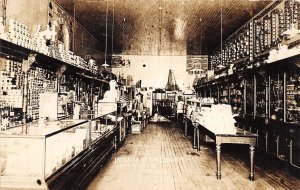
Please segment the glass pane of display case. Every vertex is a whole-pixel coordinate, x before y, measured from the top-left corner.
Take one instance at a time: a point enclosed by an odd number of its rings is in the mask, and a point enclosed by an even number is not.
[[[10,129],[4,131],[0,131],[0,165],[1,171],[0,175],[1,179],[1,185],[8,186],[12,183],[11,179],[14,179],[14,182],[22,187],[29,185],[30,189],[39,186],[36,182],[37,180],[44,181],[45,177],[50,175],[57,169],[67,162],[71,158],[75,156],[76,152],[79,153],[85,146],[81,140],[80,146],[74,146],[79,143],[78,138],[79,131],[74,128],[60,132],[61,130],[66,129],[70,126],[76,125],[80,128],[82,140],[86,138],[87,130],[86,125],[79,125],[83,121],[77,120],[70,121],[49,121],[34,122]],[[46,135],[57,132],[51,140],[46,139]]]
[[[284,87],[283,89],[283,74],[278,74],[276,75],[271,75],[270,78],[270,118],[275,120],[282,121],[283,121],[283,94]]]
[[[106,133],[113,130],[114,126],[115,128],[116,120],[118,119],[115,115],[111,114],[107,114],[107,115],[102,116],[97,119],[93,121],[91,121],[91,143],[92,143],[102,136]]]
[[[209,98],[211,95],[211,89],[207,87],[205,92],[205,96],[203,97]]]
[[[218,102],[218,90],[216,86],[212,86],[211,89],[211,97],[216,101],[214,102]]]
[[[242,105],[243,95],[242,97],[243,88],[240,81],[236,81],[238,82],[232,82],[230,85],[230,103],[232,107],[232,113],[235,114],[241,114],[242,110]]]
[[[0,189],[7,187],[13,187],[13,189],[20,189],[25,187],[29,187],[26,189],[34,189],[43,188],[45,185],[45,183],[38,184],[37,181],[43,181],[44,177],[44,169],[45,139],[40,136],[30,136],[17,138],[13,135],[0,135],[0,177],[1,181],[0,185]]]
[[[200,97],[205,98],[206,96],[206,88],[201,88],[200,93]]]
[[[245,80],[246,84],[245,83],[246,90],[246,114],[251,115],[253,115],[254,111],[254,82],[253,78],[249,78]]]
[[[226,104],[230,103],[229,102],[228,97],[229,97],[228,92],[229,94],[228,90],[229,92],[228,85],[226,84],[224,84],[220,86],[219,91],[219,103]]]
[[[28,186],[28,189],[34,188],[37,184],[36,181],[39,180],[43,183],[45,179],[51,176],[56,171],[69,163],[72,164],[71,160],[76,157],[79,156],[99,140],[115,131],[115,124],[118,118],[112,113],[99,117],[91,121],[83,120],[71,120],[49,121],[32,122],[21,126],[9,129],[4,131],[0,131],[0,169],[1,185],[6,186],[12,183],[12,178],[15,182],[20,183],[21,187]],[[126,133],[123,129],[122,133]]]
[[[296,72],[292,73],[288,73],[286,79],[286,122],[299,124],[300,120],[300,74]]]
[[[73,158],[81,152],[88,147],[88,123],[84,123],[54,135],[46,138],[45,170],[45,177],[49,176],[58,169],[64,165]]]
[[[268,113],[265,112],[267,111],[266,108],[267,104],[266,95],[266,81],[264,76],[260,75],[256,75],[256,116],[262,117],[266,117]]]

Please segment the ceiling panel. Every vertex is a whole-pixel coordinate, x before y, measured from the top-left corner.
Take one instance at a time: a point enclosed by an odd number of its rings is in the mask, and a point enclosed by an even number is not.
[[[106,17],[106,5],[108,5],[108,21],[107,25],[108,37],[108,53],[114,52],[115,53],[148,55],[174,55],[197,54],[206,54],[212,51],[220,45],[221,41],[221,9],[223,18],[222,24],[223,28],[222,36],[224,40],[245,23],[254,15],[268,5],[271,1],[230,0],[106,0],[56,0],[63,7],[72,15],[93,35],[100,41],[102,50],[104,50],[105,45]]]

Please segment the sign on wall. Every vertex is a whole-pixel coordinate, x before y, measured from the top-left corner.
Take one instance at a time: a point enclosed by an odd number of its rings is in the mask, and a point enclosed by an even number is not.
[[[208,56],[206,55],[187,55],[187,60],[186,71],[189,71],[193,69],[201,69],[205,71],[208,70]]]
[[[111,66],[114,67],[130,67],[130,61],[128,60],[123,59],[121,55],[112,55],[112,62]]]

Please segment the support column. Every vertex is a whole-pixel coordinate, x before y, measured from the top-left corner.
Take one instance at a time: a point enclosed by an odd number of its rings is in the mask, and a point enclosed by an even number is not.
[[[32,64],[35,62],[36,58],[36,54],[30,54],[27,60],[23,60],[22,66],[22,70],[24,74],[23,91],[23,100],[22,105],[23,119],[23,123],[26,123],[26,119],[28,115],[28,74],[31,68],[32,68]]]

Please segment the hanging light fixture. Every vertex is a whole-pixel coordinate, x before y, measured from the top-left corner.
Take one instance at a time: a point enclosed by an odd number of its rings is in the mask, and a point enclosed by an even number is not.
[[[221,59],[221,63],[216,67],[219,69],[225,68],[225,66],[223,64],[223,43],[222,45],[223,39],[223,35],[222,37],[223,33],[223,10],[222,3],[223,1],[221,0],[221,9],[220,20],[221,18],[220,23],[220,35],[221,41],[220,39],[221,45],[220,43],[221,47],[220,53]]]
[[[202,20],[201,16],[199,20],[200,22],[200,55],[202,55]],[[202,65],[202,64],[201,63],[201,65]]]
[[[124,16],[123,20],[122,31],[122,54],[124,54],[125,46],[125,33],[124,35],[125,31],[125,22],[126,20]]]
[[[162,54],[161,53],[161,50],[162,36],[161,37],[162,33],[162,5],[161,0],[159,0],[159,38],[158,51],[158,55]]]
[[[108,0],[106,0],[106,27],[105,42],[105,63],[101,65],[106,69],[109,65],[107,63],[107,29],[108,15]]]
[[[111,50],[112,48],[111,53],[112,57],[113,55],[113,44],[114,40],[113,42],[114,38],[113,36],[114,34],[114,13],[115,9],[114,11],[115,6],[114,8],[115,4],[114,6],[114,0],[113,1],[113,13],[112,28],[112,42],[111,40],[112,45]],[[111,65],[113,65],[113,59],[111,59]]]

